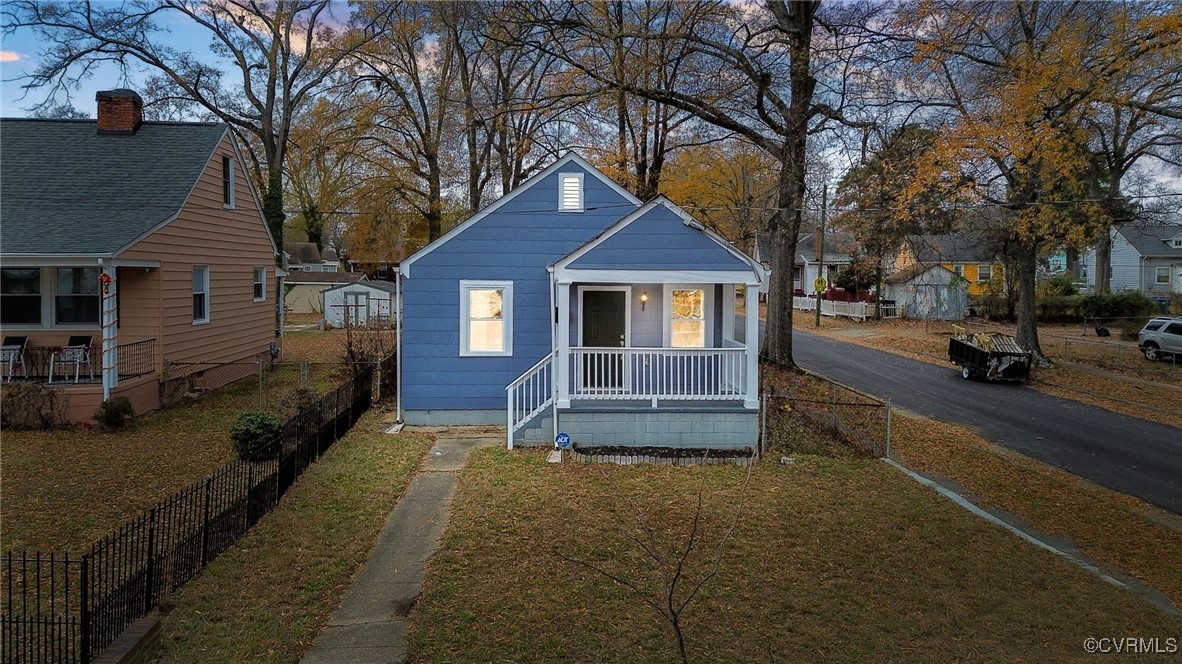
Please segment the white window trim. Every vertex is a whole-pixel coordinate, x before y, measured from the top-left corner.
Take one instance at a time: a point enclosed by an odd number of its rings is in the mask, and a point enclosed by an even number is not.
[[[1163,267],[1155,267],[1155,284],[1160,285],[1168,285],[1171,281],[1171,268],[1167,266]],[[1164,269],[1164,279],[1162,278]]]
[[[565,172],[559,173],[558,184],[558,212],[580,213],[585,211],[584,173],[580,172]],[[564,207],[564,184],[568,178],[576,178],[578,183],[578,208],[573,208]]]
[[[986,283],[992,279],[993,268],[993,264],[978,264],[977,277],[977,283]],[[983,267],[989,271],[989,276],[985,278],[981,277]]]
[[[200,268],[204,269],[203,285],[205,297],[205,305],[204,318],[199,319],[193,318],[192,325],[203,325],[209,323],[212,317],[211,294],[211,273],[209,265],[193,265],[192,268],[195,271]],[[194,290],[191,295],[197,294]],[[191,306],[191,296],[190,298],[190,308]]]
[[[267,300],[267,267],[255,267],[252,272],[252,296],[253,302],[263,302]],[[254,284],[261,283],[261,287],[262,297],[253,297],[254,289]],[[262,274],[261,282],[255,280],[255,276],[260,273]]]
[[[704,290],[703,310],[704,324],[704,344],[701,348],[714,348],[714,284],[675,284],[665,283],[664,287],[663,300],[663,326],[662,345],[666,348],[672,348],[672,291],[677,290]]]
[[[228,191],[223,190],[223,209],[231,210],[235,209],[236,197],[236,161],[233,156],[223,155],[223,160],[222,162],[224,171],[222,175],[222,180],[223,188],[228,186]],[[227,171],[229,176],[227,183],[226,176]],[[228,203],[226,200],[226,193],[228,193]]]
[[[459,356],[464,357],[507,357],[513,355],[513,281],[503,281],[460,280],[459,285],[459,323],[460,333]],[[504,351],[469,351],[469,299],[468,292],[474,289],[478,290],[493,289],[500,289],[504,291],[502,307],[502,314],[504,341]]]
[[[626,293],[625,306],[625,347],[631,347],[632,333],[632,287],[628,285],[622,286],[578,286],[578,314],[577,335],[579,348],[584,346],[583,324],[584,320],[584,292],[589,291],[622,291]]]
[[[4,265],[13,268],[29,267],[38,269],[40,274],[40,287],[41,291],[38,295],[40,301],[41,323],[7,324],[5,330],[13,332],[24,330],[56,330],[79,331],[97,330],[101,329],[101,291],[95,295],[100,298],[100,320],[93,323],[60,323],[56,321],[57,316],[56,299],[58,295],[57,290],[57,268],[93,268],[98,269],[96,265],[63,264],[65,265],[35,265],[31,266],[13,265]]]

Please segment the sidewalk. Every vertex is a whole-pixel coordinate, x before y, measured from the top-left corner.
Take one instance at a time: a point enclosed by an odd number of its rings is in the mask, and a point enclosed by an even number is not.
[[[301,660],[303,664],[394,664],[403,661],[406,654],[407,616],[420,593],[425,563],[434,552],[446,527],[457,482],[456,472],[461,469],[471,448],[504,444],[503,436],[474,438],[441,437],[431,449],[423,467],[389,516],[367,561],[312,648]]]

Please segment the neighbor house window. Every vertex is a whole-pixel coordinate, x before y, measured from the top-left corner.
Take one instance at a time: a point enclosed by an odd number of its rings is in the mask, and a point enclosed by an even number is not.
[[[0,268],[0,324],[9,325],[40,325],[42,315],[41,292],[41,268]]]
[[[699,348],[706,346],[705,289],[683,289],[673,288],[671,295],[671,313],[670,338],[671,348]]]
[[[266,299],[266,268],[254,268],[253,273],[253,297],[254,301],[262,301]]]
[[[1170,284],[1170,267],[1158,267],[1155,269],[1156,281],[1157,284]]]
[[[982,264],[978,266],[977,277],[977,282],[987,282],[991,280],[992,276],[992,265],[988,264]]]
[[[205,266],[194,266],[193,271],[192,289],[193,303],[193,320],[194,324],[208,322],[210,318],[210,300],[209,293],[210,289],[209,268]]]
[[[955,264],[953,270],[956,276],[963,278],[964,276],[964,265],[960,264]]]
[[[55,324],[98,324],[100,319],[99,272],[97,267],[56,268],[55,308],[54,317]]]
[[[1173,239],[1172,242],[1172,246],[1175,248],[1182,248],[1182,239]]]
[[[512,355],[512,282],[460,281],[460,355]]]
[[[234,187],[235,189],[235,177],[234,160],[227,156],[222,157],[222,171],[223,206],[232,210],[235,206]]]
[[[559,211],[565,211],[580,212],[584,211],[583,182],[583,173],[562,173],[559,177]]]

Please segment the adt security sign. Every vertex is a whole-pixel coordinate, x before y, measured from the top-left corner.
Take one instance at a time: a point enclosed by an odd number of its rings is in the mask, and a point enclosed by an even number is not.
[[[570,436],[566,432],[561,432],[556,435],[555,440],[556,448],[564,450],[569,449],[571,444]]]

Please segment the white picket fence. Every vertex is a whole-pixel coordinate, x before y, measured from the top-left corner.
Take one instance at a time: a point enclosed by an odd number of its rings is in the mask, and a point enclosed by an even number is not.
[[[821,315],[835,317],[846,317],[861,321],[874,317],[876,305],[872,303],[856,302],[839,302],[827,300],[821,300]],[[796,296],[792,299],[794,309],[805,311],[815,311],[817,303],[816,297],[804,297]],[[898,318],[898,306],[893,304],[882,304],[882,318]]]

